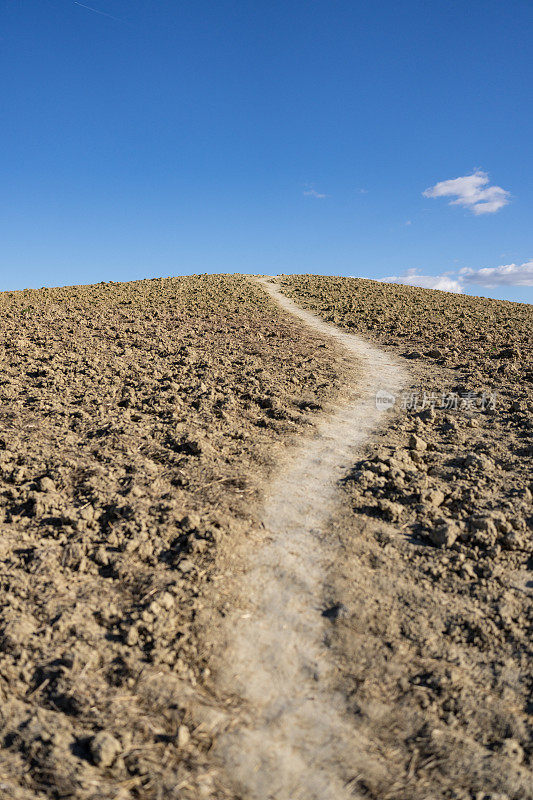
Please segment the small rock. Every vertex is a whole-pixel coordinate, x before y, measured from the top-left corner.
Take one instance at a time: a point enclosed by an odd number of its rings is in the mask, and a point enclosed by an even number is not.
[[[55,492],[56,488],[55,484],[49,477],[45,476],[45,477],[41,478],[39,482],[39,487],[42,492]]]
[[[121,746],[119,742],[113,735],[106,731],[101,731],[92,738],[90,742],[90,749],[93,760],[96,765],[104,768],[110,766],[121,750]]]
[[[88,505],[81,508],[79,513],[81,518],[86,521],[91,521],[94,517],[94,509],[92,505]]]
[[[401,504],[384,499],[380,499],[378,502],[378,507],[381,512],[381,515],[386,519],[393,522],[398,521],[403,516],[404,508]]]
[[[411,434],[409,441],[409,448],[416,451],[421,452],[425,451],[427,448],[427,442],[415,434]]]
[[[506,739],[503,743],[501,749],[501,753],[506,757],[516,762],[516,763],[520,763],[523,761],[524,753],[522,748],[518,741],[514,739]]]
[[[183,574],[190,572],[194,569],[194,565],[192,561],[189,559],[184,559],[178,564],[178,568],[180,572],[185,573]]]
[[[443,358],[443,354],[442,351],[437,348],[435,348],[428,351],[427,355],[432,358],[439,359]]]
[[[494,510],[490,512],[490,514],[480,518],[485,519],[490,519],[493,523],[498,531],[502,533],[509,533],[512,529],[510,525],[502,511]]]
[[[161,606],[167,610],[169,610],[174,606],[175,600],[173,596],[168,592],[164,592],[158,597],[158,601]]]
[[[99,546],[94,554],[94,558],[95,562],[101,566],[107,566],[109,563],[109,555],[107,551],[104,546]]]
[[[136,626],[133,626],[129,628],[126,638],[126,644],[129,646],[133,646],[138,643],[139,638],[139,634],[138,630]]]
[[[85,555],[85,548],[81,542],[72,542],[66,546],[63,552],[62,562],[64,566],[74,570],[79,570],[80,565],[84,559]]]
[[[452,521],[441,521],[436,527],[430,530],[429,537],[433,544],[440,547],[450,547],[455,543],[460,531],[457,525]]]
[[[493,461],[483,453],[478,453],[472,452],[468,453],[464,460],[464,464],[468,467],[472,467],[486,471],[491,471],[494,469],[495,465]]]
[[[472,565],[468,562],[463,564],[460,572],[461,576],[465,579],[471,579],[476,578],[476,574],[474,569]]]
[[[524,536],[520,532],[516,531],[512,531],[505,535],[503,541],[504,547],[509,550],[526,550],[526,542]]]
[[[189,730],[187,726],[183,724],[179,726],[177,736],[177,744],[180,749],[186,747],[190,740],[190,734]]]
[[[360,474],[360,481],[372,485],[375,481],[377,476],[374,471],[368,470],[363,470]]]
[[[470,519],[470,524],[472,528],[478,530],[483,531],[489,534],[494,537],[496,536],[496,527],[494,519],[491,515],[485,515],[474,517]]]
[[[5,624],[0,632],[0,645],[1,649],[17,653],[21,651],[28,640],[35,632],[37,627],[33,618],[27,615],[19,614],[16,619],[12,619]]]
[[[494,546],[497,540],[497,529],[495,523],[490,514],[486,515],[470,518],[470,528],[473,533],[472,539],[472,543],[477,546],[486,549]]]
[[[430,488],[432,489],[427,489],[421,492],[420,499],[422,503],[435,507],[439,507],[443,503],[445,496],[443,492],[439,489],[435,488]]]

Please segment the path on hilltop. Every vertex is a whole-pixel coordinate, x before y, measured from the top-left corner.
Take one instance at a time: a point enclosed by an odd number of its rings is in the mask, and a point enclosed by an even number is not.
[[[326,339],[333,340],[343,352],[345,360],[359,367],[357,385],[347,387],[338,406],[324,415],[315,432],[292,451],[266,492],[260,518],[265,530],[238,582],[237,592],[247,610],[237,609],[227,619],[224,664],[219,675],[222,688],[242,698],[249,711],[234,729],[220,738],[217,749],[237,793],[251,800],[338,800],[353,795],[348,786],[357,770],[357,758],[366,759],[364,743],[358,740],[355,748],[354,731],[344,716],[344,700],[330,689],[328,652],[324,642],[325,625],[323,588],[327,568],[335,558],[334,547],[323,534],[336,502],[338,483],[356,457],[358,450],[380,422],[383,412],[375,406],[376,391],[382,389],[395,394],[406,382],[406,373],[391,356],[355,335],[347,334],[297,306],[268,278],[257,279],[277,304]]]

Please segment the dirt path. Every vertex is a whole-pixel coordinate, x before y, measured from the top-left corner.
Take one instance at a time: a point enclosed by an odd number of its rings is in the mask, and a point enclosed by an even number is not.
[[[323,418],[314,437],[305,441],[289,457],[267,492],[262,514],[264,535],[239,582],[238,592],[247,610],[238,609],[228,619],[224,670],[220,676],[224,689],[244,699],[248,712],[235,729],[221,738],[218,748],[236,792],[251,800],[336,800],[353,795],[348,786],[357,771],[357,760],[367,758],[363,741],[354,741],[354,731],[345,719],[343,700],[329,689],[329,660],[324,641],[324,575],[337,555],[321,536],[336,501],[337,485],[363,442],[380,422],[382,411],[376,408],[375,395],[379,388],[396,393],[407,379],[403,369],[388,355],[356,336],[344,333],[304,310],[283,295],[276,285],[261,277],[260,283],[276,302],[315,331],[336,342],[344,351],[348,360],[359,365],[361,377],[356,386],[346,392],[342,404]]]

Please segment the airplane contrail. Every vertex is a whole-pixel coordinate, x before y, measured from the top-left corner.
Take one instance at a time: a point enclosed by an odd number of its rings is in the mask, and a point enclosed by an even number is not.
[[[126,24],[130,24],[125,20],[116,17],[107,13],[91,7],[82,3],[78,2],[74,0],[74,4],[86,9],[95,13]]]

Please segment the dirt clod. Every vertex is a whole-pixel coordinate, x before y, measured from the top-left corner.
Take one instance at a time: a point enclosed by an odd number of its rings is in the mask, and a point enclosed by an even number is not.
[[[113,735],[106,731],[102,731],[93,736],[90,742],[90,749],[93,760],[96,765],[102,768],[110,766],[121,751],[121,747],[120,743]]]

